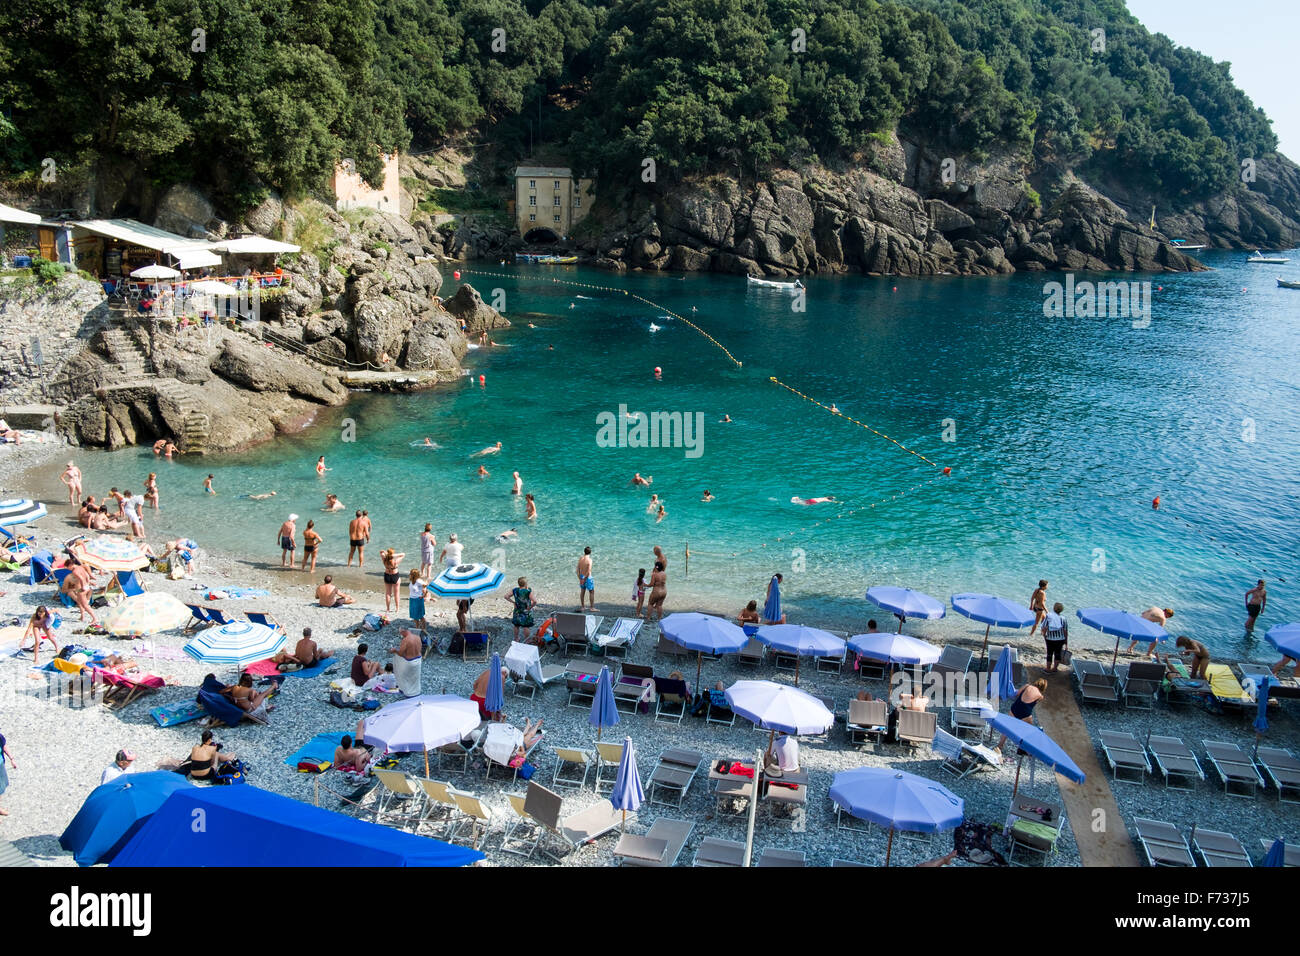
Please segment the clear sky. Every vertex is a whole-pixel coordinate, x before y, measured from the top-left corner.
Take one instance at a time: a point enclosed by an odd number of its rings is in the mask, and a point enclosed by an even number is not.
[[[1230,61],[1233,80],[1273,122],[1273,128],[1279,139],[1279,150],[1294,160],[1300,160],[1300,103],[1295,92],[1296,62],[1300,55],[1300,3],[1290,0],[1262,3],[1252,0],[1127,0],[1128,9],[1150,32],[1166,34],[1177,45],[1190,47],[1218,61]]]

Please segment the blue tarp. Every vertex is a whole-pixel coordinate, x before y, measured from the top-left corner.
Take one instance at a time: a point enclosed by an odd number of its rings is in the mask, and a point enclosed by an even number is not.
[[[194,787],[184,777],[169,771],[126,773],[116,780],[98,787],[91,793],[59,839],[61,848],[72,852],[78,865],[87,866],[110,861],[128,840],[166,800],[175,790]]]
[[[112,861],[112,866],[226,866],[257,867],[462,866],[484,859],[482,853],[329,811],[249,785],[221,787],[193,787],[175,791]]]

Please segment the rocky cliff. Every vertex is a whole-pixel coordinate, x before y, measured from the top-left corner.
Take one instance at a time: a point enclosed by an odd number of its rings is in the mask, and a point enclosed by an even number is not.
[[[1149,227],[1150,196],[1126,193],[1114,184],[1088,184],[1068,171],[1047,167],[1031,171],[1013,157],[956,161],[930,154],[924,147],[890,138],[839,170],[816,165],[777,171],[752,185],[721,177],[682,183],[631,199],[603,200],[578,245],[605,268],[723,272],[775,276],[819,273],[922,275],[951,274],[976,275],[1059,269],[1186,271],[1203,267],[1167,243],[1170,236],[1232,248],[1273,248],[1300,243],[1300,167],[1277,155],[1260,163],[1256,183],[1161,218],[1159,232]]]

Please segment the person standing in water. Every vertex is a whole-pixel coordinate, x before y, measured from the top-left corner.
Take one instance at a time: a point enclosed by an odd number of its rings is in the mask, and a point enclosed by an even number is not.
[[[69,461],[60,479],[68,489],[69,504],[78,505],[82,497],[82,474],[73,461]]]
[[[533,521],[537,519],[538,514],[533,493],[528,493],[525,495],[526,507],[526,520]]]
[[[160,509],[160,496],[157,481],[157,477],[156,473],[149,473],[145,483],[145,501],[151,503],[155,511]]]
[[[583,554],[578,561],[576,569],[579,586],[579,605],[578,612],[582,612],[584,607],[584,595],[589,595],[590,610],[594,611],[594,580],[592,576],[593,561],[591,555],[591,548],[588,546],[584,548]]]
[[[203,484],[205,490],[208,494],[215,495],[216,493],[212,485],[214,478],[214,474],[208,474]]]
[[[430,578],[435,560],[435,551],[437,544],[436,536],[432,531],[431,523],[426,523],[420,537],[421,565],[419,571],[419,576],[426,579]]]
[[[364,567],[365,527],[361,510],[356,510],[354,519],[349,522],[349,531],[350,547],[346,566],[350,566],[354,554],[358,556],[358,567]]]
[[[1256,587],[1245,593],[1245,603],[1248,616],[1245,626],[1246,633],[1252,633],[1258,616],[1262,613],[1266,606],[1267,598],[1265,583],[1264,579],[1258,579]]]
[[[318,548],[324,539],[314,529],[314,520],[308,520],[304,533],[304,550],[301,571],[315,571]]]
[[[316,472],[318,475],[322,475],[329,470],[326,466],[324,457],[323,455],[318,458],[318,462],[316,464]]]
[[[523,483],[519,471],[513,471],[513,486],[512,495],[518,495],[522,494],[522,489]]]
[[[295,539],[296,535],[296,522],[298,515],[290,514],[288,518],[280,527],[277,535],[279,544],[282,550],[282,569],[286,567],[293,568],[293,553],[296,547]]]

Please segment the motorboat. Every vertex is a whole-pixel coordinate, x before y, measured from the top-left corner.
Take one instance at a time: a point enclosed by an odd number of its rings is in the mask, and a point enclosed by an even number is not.
[[[1285,264],[1290,261],[1288,257],[1274,256],[1266,256],[1257,249],[1254,254],[1248,257],[1246,261],[1252,264]]]
[[[747,276],[747,285],[765,288],[771,288],[793,293],[797,292],[805,288],[801,280],[797,279],[792,282],[784,282],[764,279],[751,276]]]

